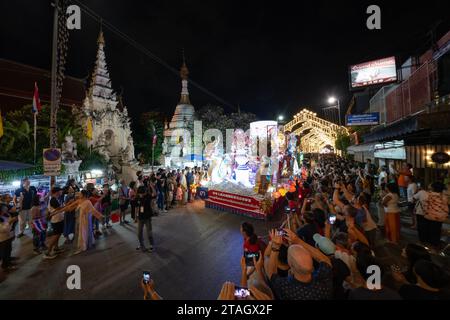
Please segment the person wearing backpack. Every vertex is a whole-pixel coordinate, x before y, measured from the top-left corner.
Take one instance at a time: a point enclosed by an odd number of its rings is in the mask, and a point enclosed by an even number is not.
[[[445,190],[445,185],[441,182],[435,182],[431,184],[431,192],[429,192],[425,213],[424,217],[425,219],[425,241],[431,244],[431,245],[439,248],[442,229],[442,223],[447,219],[449,211],[447,199],[442,192]]]

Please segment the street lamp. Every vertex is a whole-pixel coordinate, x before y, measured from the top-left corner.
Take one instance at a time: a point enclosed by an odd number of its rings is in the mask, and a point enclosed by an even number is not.
[[[279,115],[278,118],[279,121],[283,121],[284,120],[284,116],[283,115]]]
[[[340,105],[340,101],[336,97],[332,96],[328,98],[328,103],[331,105],[336,103],[337,104],[324,109],[329,109],[334,108],[338,110],[339,124],[340,126],[341,124],[341,118]]]

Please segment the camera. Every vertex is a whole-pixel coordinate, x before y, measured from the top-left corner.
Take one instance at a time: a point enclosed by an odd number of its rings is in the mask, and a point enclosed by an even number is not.
[[[150,273],[148,271],[144,271],[143,274],[143,280],[144,284],[148,284],[150,282],[151,276],[150,278]]]
[[[247,288],[239,287],[236,286],[235,289],[234,295],[236,299],[244,299],[250,296],[250,292]]]

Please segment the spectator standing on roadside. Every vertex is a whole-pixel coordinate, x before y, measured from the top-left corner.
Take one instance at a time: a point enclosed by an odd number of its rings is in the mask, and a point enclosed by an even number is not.
[[[31,214],[32,200],[37,191],[35,187],[30,185],[30,181],[28,177],[25,177],[22,181],[22,187],[16,190],[14,196],[13,201],[17,208],[19,208],[19,217],[18,215],[19,223],[19,233],[16,238],[21,238],[24,234],[25,229],[31,227]]]

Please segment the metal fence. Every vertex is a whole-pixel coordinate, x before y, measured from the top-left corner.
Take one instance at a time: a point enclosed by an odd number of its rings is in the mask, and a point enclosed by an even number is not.
[[[425,63],[413,72],[410,77],[386,95],[385,103],[386,117],[386,123],[390,123],[425,109],[432,102],[432,93],[436,85],[436,65],[435,61],[430,61]]]

